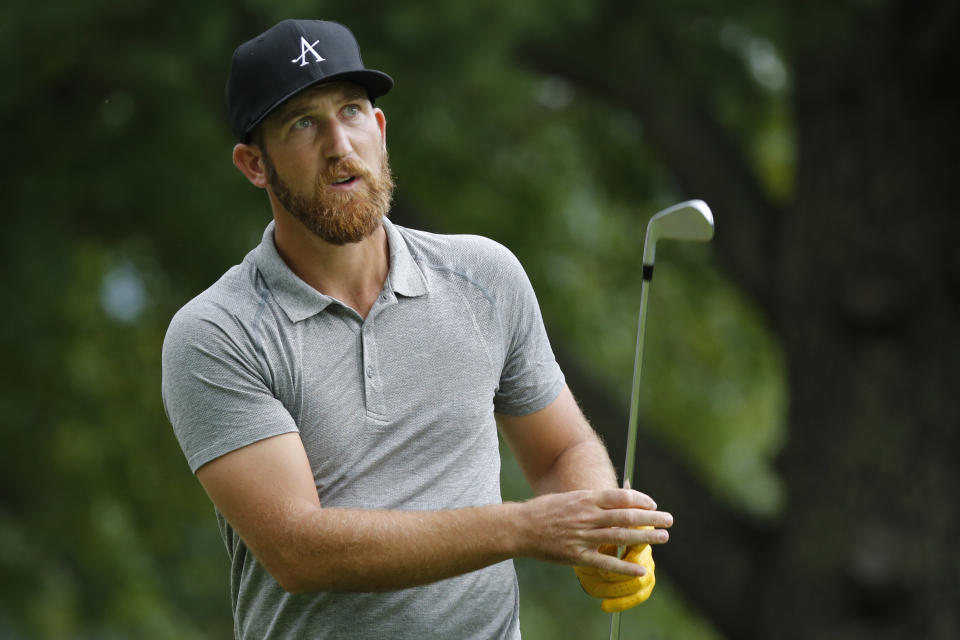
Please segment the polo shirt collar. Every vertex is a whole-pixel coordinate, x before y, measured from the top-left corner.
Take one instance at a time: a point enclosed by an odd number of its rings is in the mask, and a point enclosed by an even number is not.
[[[292,322],[299,322],[324,310],[336,300],[317,291],[294,274],[280,256],[275,246],[274,237],[275,222],[271,221],[265,229],[261,242],[253,252],[253,259],[275,299]],[[397,228],[385,217],[383,224],[387,237],[390,256],[390,265],[387,280],[387,287],[392,288],[395,293],[410,297],[416,297],[427,293],[426,279],[408,250],[406,242]]]
[[[390,257],[390,266],[388,276],[388,282],[394,293],[409,297],[417,297],[428,293],[427,283],[422,271],[412,256],[405,240],[397,227],[389,219],[384,218],[383,225],[387,235]]]

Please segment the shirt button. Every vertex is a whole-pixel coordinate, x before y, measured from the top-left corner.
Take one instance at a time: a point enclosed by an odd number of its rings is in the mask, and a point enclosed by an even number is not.
[[[388,295],[386,294],[382,294],[380,297],[381,301],[382,301],[386,302],[388,299]]]
[[[374,371],[372,365],[367,367],[366,372],[368,378],[372,378],[374,373]]]

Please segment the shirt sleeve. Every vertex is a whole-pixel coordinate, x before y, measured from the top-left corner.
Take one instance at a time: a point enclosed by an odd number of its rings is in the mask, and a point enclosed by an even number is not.
[[[166,334],[162,355],[162,392],[164,407],[179,443],[193,472],[215,458],[268,437],[298,431],[295,421],[282,403],[272,392],[267,382],[266,364],[257,354],[255,329],[245,327],[225,313],[205,313],[188,305],[175,316]]]
[[[547,336],[537,299],[530,281],[517,258],[508,250],[502,249],[498,273],[498,312],[501,319],[503,335],[504,361],[499,386],[494,398],[495,412],[511,415],[527,415],[546,407],[557,397],[564,384],[564,377],[556,361]]]

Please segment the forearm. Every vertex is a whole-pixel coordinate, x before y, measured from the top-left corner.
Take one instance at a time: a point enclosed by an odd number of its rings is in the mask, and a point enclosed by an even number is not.
[[[516,457],[530,485],[538,495],[582,489],[608,489],[617,487],[616,475],[605,447],[580,410],[570,390],[564,387],[552,403],[540,411],[524,416],[497,415],[504,438]]]
[[[299,592],[325,590],[344,591],[386,591],[420,585],[476,570],[521,554],[523,546],[518,504],[503,504],[442,511],[400,511],[317,508],[308,510],[274,546],[267,568],[289,592]]]
[[[639,526],[669,527],[672,523],[671,515],[656,511],[651,498],[636,492],[610,489],[597,491],[572,491],[547,495],[523,502],[441,511],[401,511],[355,510],[317,507],[289,520],[290,526],[275,530],[276,536],[260,539],[271,550],[264,565],[286,590],[295,593],[324,590],[343,591],[385,591],[411,587],[474,571],[513,557],[529,557],[571,565],[589,566],[630,575],[639,575],[636,565],[596,552],[601,544],[624,545],[667,542],[667,531],[637,530]]]
[[[588,438],[562,452],[553,463],[547,472],[533,482],[533,489],[539,495],[581,489],[607,489],[617,487],[616,474],[606,449],[597,436],[592,435]]]
[[[268,438],[215,459],[198,470],[197,475],[213,502],[269,573],[289,592],[324,590],[380,591],[415,586],[476,570],[509,558],[522,556],[628,573],[633,569],[629,563],[595,552],[599,544],[630,544],[666,541],[665,534],[630,529],[641,525],[668,526],[668,515],[649,510],[656,507],[643,493],[616,490],[552,493],[521,503],[510,503],[443,511],[395,511],[342,509],[321,506],[308,460],[298,434],[285,434]],[[542,455],[541,473],[544,490],[603,482],[603,464],[596,465],[596,450],[569,446],[552,455]],[[607,486],[613,485],[612,470],[607,469]],[[584,457],[595,464],[583,464]]]

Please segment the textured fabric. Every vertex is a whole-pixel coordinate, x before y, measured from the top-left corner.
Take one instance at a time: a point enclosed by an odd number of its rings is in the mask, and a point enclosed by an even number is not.
[[[163,395],[165,408],[191,469],[263,438],[298,431],[311,464],[322,506],[431,510],[500,503],[499,456],[494,412],[524,416],[550,404],[564,384],[550,348],[532,288],[516,257],[495,242],[475,236],[442,236],[409,230],[384,221],[390,252],[390,270],[381,294],[365,320],[349,308],[309,287],[292,273],[275,251],[272,222],[258,247],[214,285],[180,310],[170,324],[163,348]],[[218,513],[221,530],[231,561],[231,591],[237,638],[519,638],[517,578],[511,561],[429,585],[386,593],[316,593],[293,596],[283,591]]]

